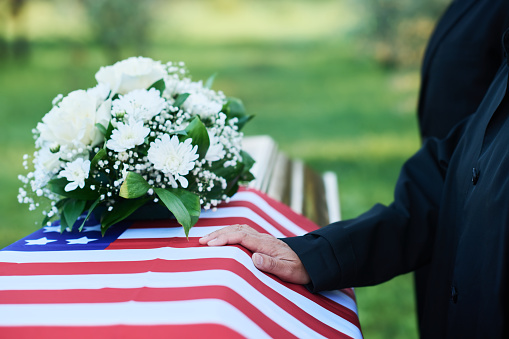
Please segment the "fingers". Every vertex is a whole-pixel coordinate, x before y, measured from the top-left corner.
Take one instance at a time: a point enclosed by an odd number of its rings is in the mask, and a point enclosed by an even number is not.
[[[258,232],[246,225],[233,225],[214,232],[204,237],[199,240],[200,244],[212,246],[218,246],[239,244],[254,252],[265,252],[270,250],[271,246],[271,242],[278,240],[270,235]]]
[[[221,235],[227,234],[242,233],[242,232],[247,233],[253,233],[251,234],[257,233],[256,231],[247,225],[232,225],[223,228],[219,230],[213,232],[199,239],[200,244],[205,245],[211,245],[218,246],[219,244],[210,243],[211,241],[216,239],[217,238]],[[223,241],[227,238],[223,237],[222,237]],[[221,244],[224,245],[226,244]]]
[[[202,245],[217,246],[238,244],[243,246],[253,252],[252,260],[255,266],[262,271],[273,274],[288,282],[303,284],[309,283],[310,279],[308,274],[296,253],[284,242],[268,234],[260,233],[246,225],[233,225],[214,232],[198,240]]]

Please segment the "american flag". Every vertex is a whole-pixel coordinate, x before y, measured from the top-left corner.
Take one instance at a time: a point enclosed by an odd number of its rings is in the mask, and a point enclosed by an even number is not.
[[[284,205],[253,189],[243,189],[232,198],[230,203],[222,205],[216,212],[204,211],[199,221],[191,230],[189,240],[185,238],[182,228],[173,220],[121,223],[110,229],[103,238],[98,223],[90,219],[82,232],[60,232],[60,226],[56,224],[41,229],[0,251],[0,338],[169,338],[241,338],[362,338],[353,289],[312,294],[302,286],[286,283],[272,275],[261,272],[254,267],[250,252],[239,246],[210,247],[199,245],[198,238],[230,224],[246,224],[261,232],[269,233],[277,237],[300,235],[316,229],[316,225]]]

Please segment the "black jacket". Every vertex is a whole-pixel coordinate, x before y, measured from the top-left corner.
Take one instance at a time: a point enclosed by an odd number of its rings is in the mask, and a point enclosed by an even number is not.
[[[427,338],[496,338],[509,336],[507,319],[509,303],[508,293],[509,247],[509,96],[506,92],[509,68],[505,59],[476,112],[454,128],[446,139],[429,138],[418,153],[403,166],[395,191],[395,200],[390,206],[376,205],[369,211],[355,219],[334,223],[304,236],[284,239],[299,256],[311,277],[310,290],[315,291],[376,284],[426,265],[430,265],[430,274],[427,284],[427,295],[421,322],[421,335]],[[509,32],[504,46],[509,51]]]
[[[445,138],[454,125],[464,118],[475,112],[504,57],[501,41],[503,32],[509,25],[509,0],[454,0],[438,23],[428,45],[423,62],[418,110],[420,132],[423,139],[430,137]]]
[[[509,24],[509,0],[457,0],[452,3],[439,22],[430,40],[423,63],[418,111],[420,132],[422,140],[432,137],[444,138],[456,124],[466,117],[475,112],[504,56],[501,39],[504,30]],[[426,295],[427,281],[429,277],[429,267],[425,266],[415,271],[415,285],[418,316],[421,322]]]

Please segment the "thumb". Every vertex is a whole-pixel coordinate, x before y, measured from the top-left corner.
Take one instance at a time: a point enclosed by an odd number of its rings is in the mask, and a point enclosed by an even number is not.
[[[252,257],[253,262],[256,267],[260,270],[269,273],[273,274],[280,277],[284,276],[288,269],[289,268],[285,267],[285,262],[278,259],[265,254],[259,253],[254,253]]]
[[[291,283],[302,284],[306,284],[310,282],[310,278],[309,275],[300,261],[299,260],[299,265],[289,260],[283,260],[279,258],[260,253],[253,253],[252,259],[255,267],[262,271],[273,274],[283,280]]]

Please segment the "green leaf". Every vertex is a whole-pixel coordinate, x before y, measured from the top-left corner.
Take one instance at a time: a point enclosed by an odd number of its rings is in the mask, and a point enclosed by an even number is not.
[[[180,107],[185,101],[189,96],[191,94],[187,93],[180,93],[175,100],[174,104],[172,105],[175,107],[180,108]]]
[[[162,96],[163,91],[164,93],[165,87],[165,83],[164,79],[160,79],[151,85],[148,89],[149,90],[151,89],[149,88],[154,88],[159,91]]]
[[[113,125],[112,124],[111,119],[110,122],[109,122],[107,130],[106,129],[105,140],[111,139],[110,138],[112,133],[114,129]],[[104,149],[106,146],[106,142],[104,145]]]
[[[107,131],[106,127],[105,127],[101,124],[100,123],[96,123],[95,125],[104,136],[107,134]]]
[[[237,125],[240,132],[245,125],[245,124],[254,118],[254,115],[249,115],[242,117],[237,119],[239,119]]]
[[[83,212],[85,208],[86,202],[85,200],[71,199],[70,199],[64,204],[63,209],[63,218],[67,224],[68,227],[72,230],[74,224],[77,220],[78,218]]]
[[[231,116],[232,117],[246,116],[247,114],[245,110],[245,108],[241,100],[236,98],[230,97],[228,99],[227,105],[229,112],[228,112]]]
[[[217,73],[215,73],[211,75],[207,80],[204,86],[206,88],[211,89],[212,86],[216,76],[217,76]]]
[[[185,189],[180,188],[174,191],[173,191],[180,199],[188,211],[191,217],[191,227],[195,225],[199,218],[201,212],[200,199],[198,195],[191,192]],[[186,231],[186,236],[188,234]]]
[[[179,131],[175,131],[170,134],[175,135],[187,136],[188,134],[186,130],[177,130]]]
[[[97,152],[91,161],[91,169],[95,167],[99,161],[103,159],[107,154],[107,153],[106,149],[103,148],[98,151],[100,152]]]
[[[200,159],[204,158],[207,152],[210,145],[210,142],[207,130],[204,124],[203,124],[197,115],[186,128],[186,133],[187,131],[188,138],[192,138],[192,144],[198,146],[198,150],[199,158]]]
[[[65,216],[62,211],[60,214],[60,233],[62,233],[69,227],[67,222],[65,218]]]
[[[79,228],[80,233],[81,232],[85,224],[85,223],[89,218],[91,214],[97,205],[100,203],[101,199],[99,198],[97,198],[92,204],[89,208],[87,214]]]
[[[114,208],[110,211],[105,212],[101,217],[101,229],[103,236],[108,228],[117,223],[125,219],[140,207],[152,199],[148,197],[143,198],[135,199],[118,199],[114,205],[113,204]]]
[[[249,171],[245,172],[243,172],[239,179],[239,181],[245,182],[249,182],[255,179],[254,175]]]
[[[45,215],[45,216],[42,221],[41,225],[43,226],[47,226],[46,225],[52,218],[53,217],[48,217],[48,215]]]
[[[246,114],[245,108],[241,100],[236,98],[229,97],[227,103],[223,109],[227,116],[229,120],[237,117],[238,121],[237,125],[240,131],[247,122],[251,120],[255,116]]]
[[[128,172],[126,177],[123,183],[120,188],[119,196],[128,199],[134,199],[145,195],[150,188],[151,187],[148,183],[143,177],[143,176],[137,173],[133,172]]]
[[[79,187],[72,191],[66,192],[65,187],[68,183],[67,178],[55,178],[57,179],[50,180],[47,185],[48,189],[55,193],[63,196],[69,198],[83,200],[95,200],[99,196],[99,192],[91,190],[87,185],[83,189],[79,188]]]
[[[189,231],[192,226],[192,221],[190,213],[181,199],[178,195],[171,191],[166,189],[158,188],[154,188],[155,192],[164,204],[174,215],[179,223],[183,226],[187,238],[188,237]]]
[[[56,208],[61,210],[61,209],[67,200],[69,200],[69,198],[64,198],[62,199],[61,199],[57,202],[56,202],[55,206]],[[42,224],[44,227],[47,223],[49,221],[56,217],[56,215],[49,217],[46,215],[43,220],[42,223]]]
[[[243,165],[244,163],[244,171],[249,170],[251,169],[255,162],[255,160],[251,157],[249,153],[248,153],[243,150],[241,150],[240,154],[243,160],[242,161]]]

